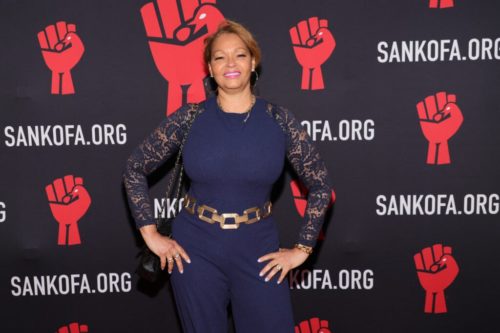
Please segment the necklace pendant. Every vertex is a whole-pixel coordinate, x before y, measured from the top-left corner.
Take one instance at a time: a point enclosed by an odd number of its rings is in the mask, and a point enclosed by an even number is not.
[[[245,124],[248,119],[250,115],[250,110],[247,115],[244,119],[243,121]]]

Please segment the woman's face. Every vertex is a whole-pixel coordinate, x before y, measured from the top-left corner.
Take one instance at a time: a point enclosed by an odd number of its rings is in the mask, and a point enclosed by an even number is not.
[[[250,89],[250,77],[255,65],[255,61],[246,46],[238,35],[231,33],[224,33],[217,38],[214,42],[212,48],[211,60],[208,66],[211,74],[221,89],[228,93],[242,91],[246,89]]]

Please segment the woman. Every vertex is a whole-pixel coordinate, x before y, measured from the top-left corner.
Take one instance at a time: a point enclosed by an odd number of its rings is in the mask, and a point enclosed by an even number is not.
[[[217,84],[217,95],[198,105],[186,105],[167,118],[134,152],[128,160],[124,180],[133,217],[148,247],[161,258],[162,269],[167,265],[184,332],[227,332],[227,307],[230,303],[237,333],[294,332],[294,324],[288,282],[285,278],[289,270],[301,265],[311,253],[322,225],[331,191],[325,166],[306,132],[290,112],[253,95],[250,80],[260,62],[260,50],[251,33],[238,23],[226,21],[205,42],[204,59],[211,76]],[[156,230],[146,180],[146,176],[175,154],[184,135],[188,135],[183,150],[184,168],[192,183],[184,202],[184,207],[173,222],[173,239],[162,236]],[[283,171],[286,156],[309,191],[307,209],[297,242],[292,249],[280,249],[277,227],[268,201],[272,186]],[[198,113],[188,133],[186,127],[187,119],[195,113],[197,108]]]

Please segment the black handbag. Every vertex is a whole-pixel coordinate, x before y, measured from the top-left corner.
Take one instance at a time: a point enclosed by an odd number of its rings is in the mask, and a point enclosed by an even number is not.
[[[162,203],[162,212],[156,220],[156,226],[159,233],[163,235],[171,238],[172,228],[172,221],[180,210],[179,208],[179,200],[181,199],[183,187],[182,185],[183,173],[183,164],[181,161],[181,157],[184,145],[192,124],[198,113],[199,104],[195,104],[196,110],[193,116],[188,121],[188,129],[181,142],[174,167],[170,172],[166,190],[165,197]],[[162,273],[160,258],[149,249],[145,243],[139,255],[140,259],[136,272],[141,278],[151,282],[156,282]],[[165,204],[168,200],[176,207],[174,216],[166,216],[168,215],[165,211]]]

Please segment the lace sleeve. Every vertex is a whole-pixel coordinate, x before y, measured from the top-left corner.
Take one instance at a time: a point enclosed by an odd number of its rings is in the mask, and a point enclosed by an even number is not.
[[[155,130],[147,136],[145,140],[135,149],[127,160],[125,170],[123,174],[123,179],[128,199],[129,206],[137,228],[155,223],[152,206],[150,201],[148,184],[146,177],[159,167],[177,152],[187,131],[188,119],[193,116],[196,111],[194,104],[189,104],[181,108],[163,120]]]
[[[287,136],[287,158],[299,176],[301,181],[308,190],[307,204],[303,222],[300,228],[298,239],[296,243],[307,246],[314,247],[324,221],[325,214],[331,199],[331,187],[328,172],[325,165],[309,135],[291,112],[280,106],[273,106],[275,117]]]

